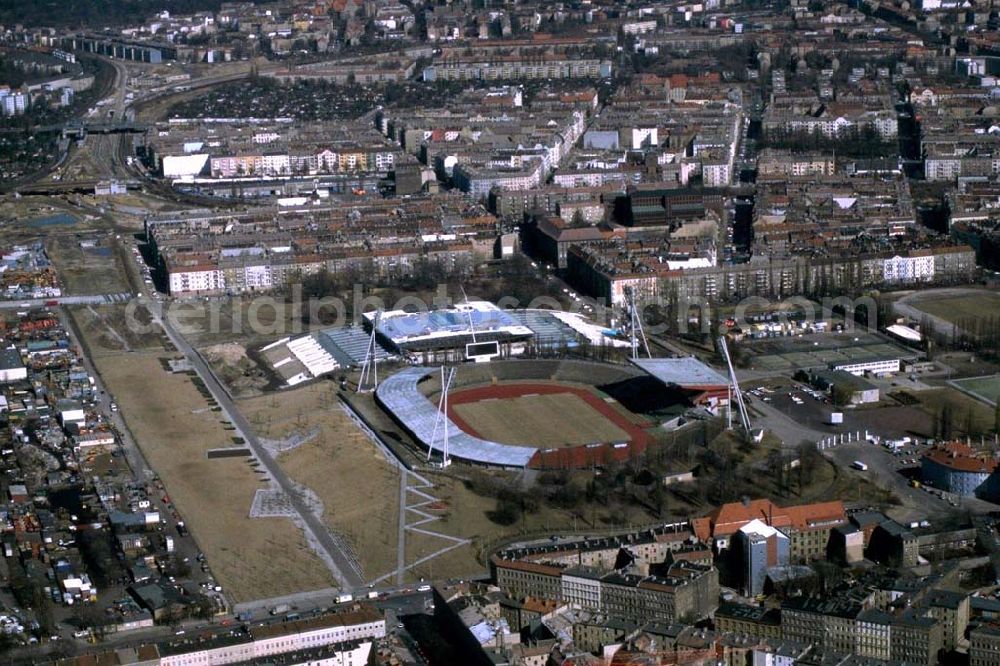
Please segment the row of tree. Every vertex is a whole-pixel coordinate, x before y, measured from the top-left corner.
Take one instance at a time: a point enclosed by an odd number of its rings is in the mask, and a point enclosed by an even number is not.
[[[836,153],[841,156],[860,158],[894,157],[899,154],[898,141],[883,140],[875,129],[867,125],[861,128],[852,128],[835,137],[828,137],[817,129],[815,132],[800,131],[764,130],[759,145],[760,149],[769,148],[784,149],[802,153],[811,152]]]

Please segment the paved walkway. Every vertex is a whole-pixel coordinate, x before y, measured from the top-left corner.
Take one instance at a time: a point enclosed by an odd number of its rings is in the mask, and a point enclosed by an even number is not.
[[[341,405],[345,412],[371,440],[389,463],[401,471],[398,514],[399,518],[397,544],[397,565],[396,570],[370,581],[368,585],[378,585],[394,577],[396,585],[402,585],[406,571],[456,548],[469,544],[471,540],[440,533],[421,527],[441,518],[422,510],[440,499],[429,493],[435,485],[422,475],[407,468],[403,461],[396,456],[352,409],[346,402],[342,400]],[[406,564],[406,532],[414,532],[440,539],[446,544],[437,551]],[[415,522],[409,522],[415,517]]]
[[[339,585],[345,589],[359,588],[363,583],[363,577],[354,560],[345,551],[344,547],[309,507],[307,500],[258,438],[249,423],[231,400],[228,393],[201,357],[185,339],[173,329],[168,319],[162,316],[162,304],[150,301],[147,306],[155,319],[163,328],[170,340],[187,359],[236,430],[268,473],[273,483],[288,496],[290,505],[297,515],[297,521],[303,528],[308,542],[315,547]]]

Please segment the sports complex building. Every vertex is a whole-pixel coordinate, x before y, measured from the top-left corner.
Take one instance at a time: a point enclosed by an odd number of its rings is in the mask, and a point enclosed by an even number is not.
[[[447,415],[438,414],[441,390],[438,367],[409,367],[383,380],[376,391],[376,402],[423,448],[440,454],[446,431],[450,458],[486,466],[545,469],[600,466],[639,455],[656,442],[656,433],[661,431],[662,415],[704,411],[705,415],[723,405],[729,387],[726,378],[693,358],[678,358],[624,365],[572,360],[513,360],[460,365],[449,390]]]
[[[429,362],[464,360],[471,344],[493,357],[508,357],[522,355],[536,333],[509,312],[485,301],[468,301],[449,308],[411,312],[400,310],[364,313],[366,328],[375,327],[378,340],[385,348],[404,356]]]
[[[470,351],[478,353],[478,361],[514,357],[524,354],[543,356],[570,352],[584,344],[613,347],[628,347],[630,342],[614,336],[614,332],[590,322],[581,314],[540,309],[503,310],[486,301],[473,301],[446,308],[412,312],[398,310],[379,313],[377,326],[375,312],[363,313],[361,326],[333,327],[277,340],[261,348],[257,353],[282,384],[290,386],[321,377],[333,371],[356,368],[362,365],[368,351],[372,327],[376,328],[375,354],[379,362],[402,358],[421,363],[455,362],[469,360]]]

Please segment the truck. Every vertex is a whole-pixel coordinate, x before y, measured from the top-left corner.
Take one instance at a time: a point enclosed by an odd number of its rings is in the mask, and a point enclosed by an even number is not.
[[[352,602],[353,598],[351,594],[341,594],[336,597],[336,603],[347,603]]]
[[[861,471],[868,471],[868,465],[860,461],[856,460],[853,461],[851,466],[855,469]]]
[[[278,604],[269,611],[272,616],[286,613],[290,610],[290,606],[287,604]]]

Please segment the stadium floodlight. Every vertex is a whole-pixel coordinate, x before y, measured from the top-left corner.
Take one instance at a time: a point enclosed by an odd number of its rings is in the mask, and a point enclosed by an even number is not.
[[[442,444],[439,448],[442,452],[442,467],[450,466],[449,437],[448,402],[448,394],[456,372],[454,367],[446,369],[443,365],[440,369],[441,377],[441,393],[439,397],[438,406],[431,438],[428,444],[427,461],[430,462],[435,445],[438,440],[439,427],[443,433]]]
[[[648,358],[652,358],[651,352],[643,328],[641,318],[641,314],[636,303],[634,289],[630,286],[624,287],[624,293],[629,324],[630,340],[633,360],[638,359],[639,355],[638,349],[640,340]]]
[[[357,393],[372,391],[376,390],[378,386],[377,364],[378,360],[378,349],[376,335],[382,312],[379,308],[372,317],[371,332],[365,357],[357,387]]]
[[[469,300],[463,285],[460,285],[461,290],[463,295],[464,303],[467,307],[467,312],[473,345],[477,342],[476,337],[475,325],[472,314],[472,309],[469,305]]]
[[[719,346],[727,364],[730,380],[730,404],[726,407],[730,412],[729,422],[731,428],[731,423],[732,397],[735,397],[738,407],[741,424],[746,434],[747,438],[753,438],[750,419],[736,375],[726,340],[725,336],[719,337]]]

